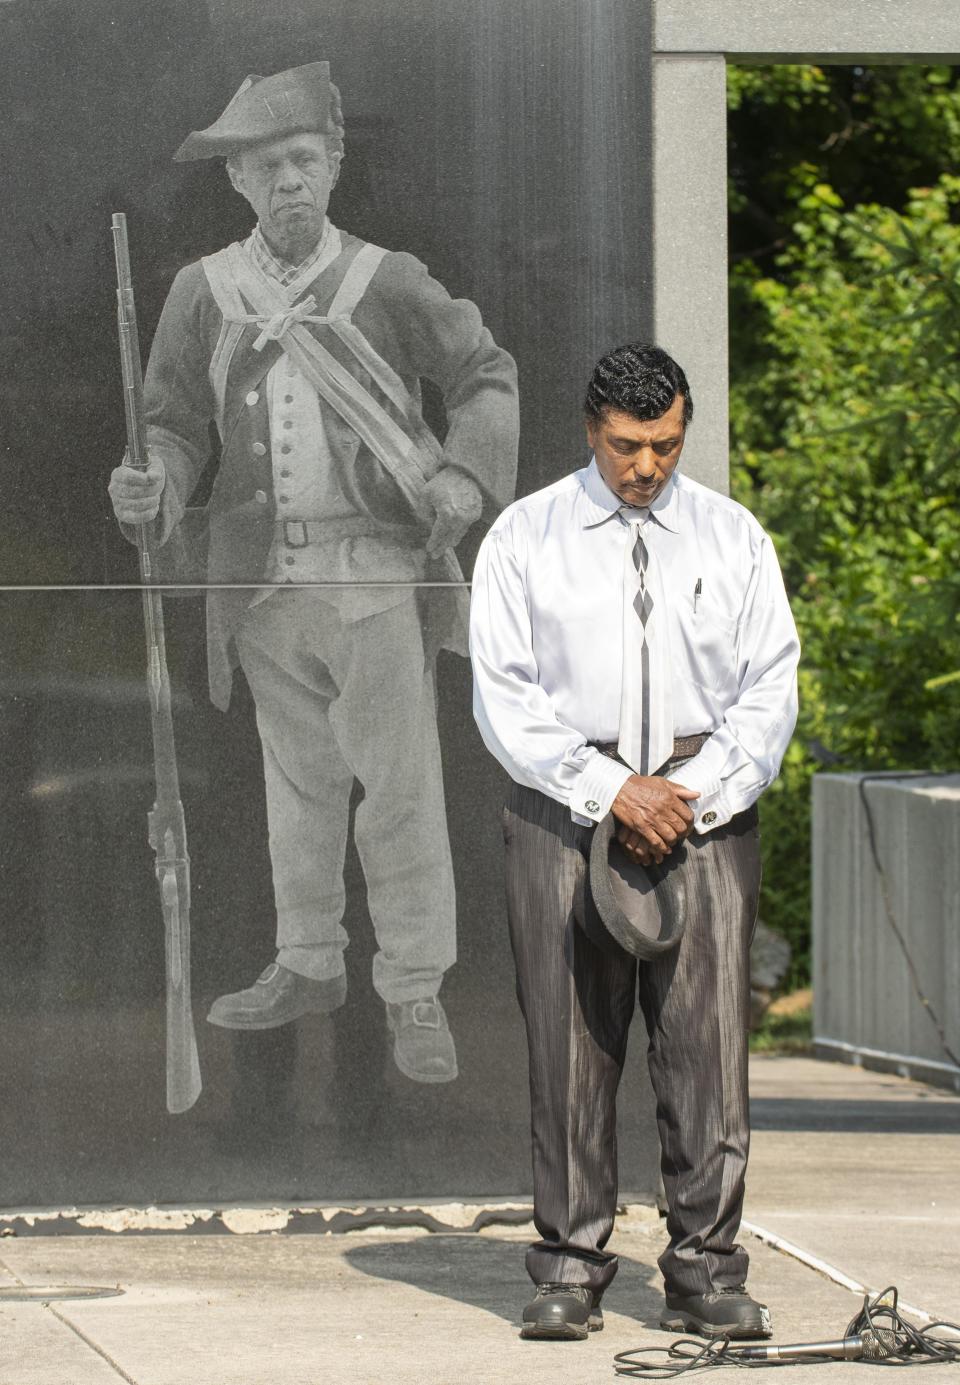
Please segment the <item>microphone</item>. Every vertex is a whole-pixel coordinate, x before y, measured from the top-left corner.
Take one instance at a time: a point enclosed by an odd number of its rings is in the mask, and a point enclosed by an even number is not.
[[[825,1357],[850,1360],[882,1360],[892,1355],[896,1346],[896,1332],[881,1329],[848,1336],[838,1340],[780,1345],[744,1347],[731,1347],[725,1355],[739,1360],[762,1361],[782,1361],[801,1360],[808,1357]]]

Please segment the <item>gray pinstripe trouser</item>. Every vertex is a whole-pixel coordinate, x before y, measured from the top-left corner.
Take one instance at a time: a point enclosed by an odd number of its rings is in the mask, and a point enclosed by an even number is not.
[[[735,1241],[740,1222],[749,1139],[747,1040],[749,1016],[749,946],[755,924],[760,880],[759,837],[755,807],[710,834],[690,837],[683,869],[694,902],[679,946],[655,961],[638,963],[624,951],[597,948],[580,925],[589,909],[588,860],[592,826],[575,825],[567,808],[536,791],[514,783],[504,811],[508,916],[529,1050],[536,1242],[527,1250],[527,1269],[533,1281],[583,1284],[601,1293],[616,1275],[617,1258],[604,1250],[613,1228],[617,1196],[615,1098],[625,1056],[628,1030],[638,996],[649,1036],[648,1067],[656,1099],[670,1242],[659,1261],[668,1293],[697,1294],[744,1282],[749,1257]]]

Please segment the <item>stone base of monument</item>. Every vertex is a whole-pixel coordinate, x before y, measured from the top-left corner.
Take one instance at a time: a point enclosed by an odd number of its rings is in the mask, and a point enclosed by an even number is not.
[[[792,950],[787,939],[759,920],[756,928],[750,952],[750,975],[751,1001],[750,1027],[753,1031],[758,1027],[781,985],[790,965]]]
[[[960,1090],[960,1010],[955,1003],[960,972],[960,774],[893,773],[885,774],[818,774],[813,783],[813,931],[814,1049],[817,1055],[884,1069]]]

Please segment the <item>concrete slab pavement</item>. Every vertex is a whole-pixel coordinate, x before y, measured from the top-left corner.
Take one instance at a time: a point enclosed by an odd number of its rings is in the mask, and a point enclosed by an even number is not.
[[[756,1056],[751,1063],[751,1099],[753,1131],[745,1217],[836,1266],[868,1286],[881,1289],[895,1282],[904,1300],[942,1317],[960,1321],[960,1096],[894,1075],[806,1058]]]
[[[270,1234],[253,1236],[131,1235],[21,1236],[0,1241],[4,1282],[123,1285],[123,1297],[39,1305],[0,1303],[0,1385],[245,1385],[507,1385],[613,1385],[615,1352],[672,1340],[656,1328],[661,1299],[656,1260],[663,1243],[662,1225],[649,1208],[635,1208],[620,1218],[614,1240],[622,1268],[605,1301],[606,1329],[583,1343],[526,1343],[517,1336],[518,1313],[529,1295],[522,1254],[530,1229],[494,1227],[482,1233],[436,1234],[405,1228],[327,1235]],[[923,1208],[918,1171],[936,1166],[948,1208],[960,1206],[960,1148],[953,1106],[933,1115],[950,1129],[921,1136],[902,1131],[822,1129],[804,1103],[836,1102],[835,1123],[842,1126],[846,1102],[922,1106],[932,1121],[926,1088],[807,1060],[763,1060],[753,1065],[758,1124],[748,1203],[749,1218],[802,1244],[811,1241],[843,1270],[881,1286],[894,1280],[912,1302],[960,1317],[960,1294],[950,1288],[954,1212],[937,1220]],[[749,1237],[752,1288],[771,1306],[778,1342],[838,1337],[859,1306],[859,1297],[797,1260]],[[794,1367],[790,1379],[798,1385],[863,1381],[862,1366],[845,1362]],[[853,1217],[878,1204],[886,1218],[873,1237],[854,1231]],[[960,1371],[946,1366],[936,1378],[958,1378]]]
[[[52,1305],[5,1306],[0,1312],[0,1380],[5,1385],[99,1385],[120,1379],[136,1385],[443,1385],[476,1382],[480,1385],[598,1385],[614,1381],[613,1353],[646,1344],[662,1345],[673,1339],[656,1328],[661,1299],[654,1261],[664,1241],[659,1224],[626,1220],[616,1237],[623,1264],[606,1306],[606,1329],[583,1343],[529,1343],[519,1340],[516,1323],[530,1289],[522,1269],[524,1233],[457,1235],[359,1233],[343,1236],[226,1238],[198,1237],[40,1238],[4,1248],[4,1258],[25,1281],[121,1282],[129,1287],[123,1298]],[[753,1245],[754,1275],[773,1311],[780,1340],[839,1335],[858,1303],[851,1294],[765,1246]],[[853,1367],[844,1364],[830,1370],[839,1385]],[[802,1367],[795,1378],[800,1384],[818,1368]]]

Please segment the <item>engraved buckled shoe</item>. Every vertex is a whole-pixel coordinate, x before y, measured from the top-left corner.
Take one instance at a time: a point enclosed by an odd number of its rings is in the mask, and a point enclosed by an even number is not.
[[[692,1332],[710,1338],[727,1336],[731,1338],[766,1338],[772,1335],[770,1314],[766,1305],[759,1303],[752,1298],[743,1284],[735,1287],[726,1287],[701,1295],[689,1295],[665,1294],[666,1306],[660,1320],[661,1328],[670,1331]]]
[[[586,1286],[557,1283],[544,1283],[537,1286],[535,1298],[523,1309],[521,1337],[530,1339],[582,1340],[591,1332],[603,1330],[603,1318],[599,1296]]]
[[[454,1043],[443,1007],[435,996],[411,1001],[386,1004],[387,1024],[394,1041],[393,1054],[397,1066],[403,1074],[412,1080],[424,1083],[442,1083],[454,1080],[459,1075]]]
[[[257,1030],[279,1027],[309,1013],[328,1013],[340,1007],[346,999],[346,977],[344,972],[328,980],[317,980],[296,974],[274,961],[267,966],[253,985],[244,990],[222,996],[214,1001],[207,1018],[210,1023],[226,1028]]]

